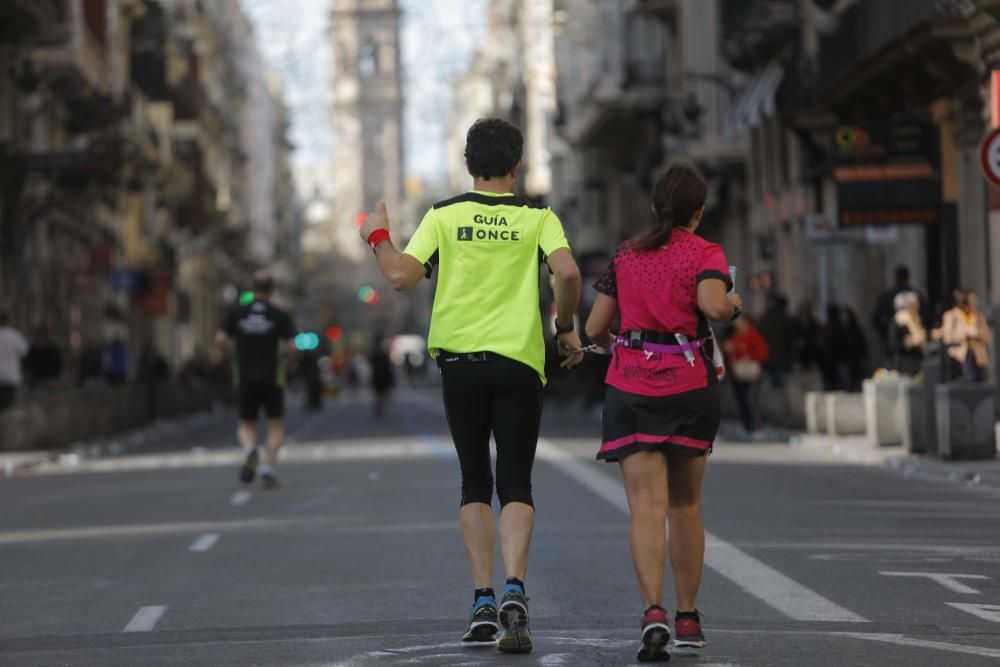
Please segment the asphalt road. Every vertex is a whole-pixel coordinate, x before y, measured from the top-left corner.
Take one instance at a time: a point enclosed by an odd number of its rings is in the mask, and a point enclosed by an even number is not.
[[[535,471],[537,526],[527,584],[536,649],[530,656],[503,656],[491,648],[465,648],[459,642],[472,592],[457,521],[458,469],[435,392],[403,391],[385,420],[374,422],[366,397],[340,397],[316,415],[293,409],[289,421],[292,442],[279,470],[284,485],[275,492],[239,485],[231,414],[208,415],[158,427],[115,448],[121,455],[48,466],[0,482],[0,665],[627,665],[634,659],[641,613],[627,543],[627,515],[617,466],[593,462],[600,425],[595,415],[549,408]],[[674,654],[674,663],[693,667],[763,665],[1000,665],[1000,492],[902,476],[887,469],[840,465],[782,444],[720,444],[709,466],[703,502],[710,547],[700,602],[709,647],[697,655]]]

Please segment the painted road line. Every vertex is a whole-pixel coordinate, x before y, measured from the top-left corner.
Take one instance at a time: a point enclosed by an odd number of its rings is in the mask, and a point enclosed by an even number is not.
[[[459,529],[455,521],[394,523],[384,524],[359,522],[356,518],[316,515],[298,518],[251,519],[220,521],[151,523],[145,524],[92,526],[79,528],[30,530],[22,531],[0,532],[0,545],[38,543],[64,540],[119,539],[179,534],[198,535],[208,531],[225,532],[240,530],[269,531],[275,527],[308,529],[323,525],[325,531],[343,534],[363,534],[382,531],[406,533],[425,532],[455,532]]]
[[[705,564],[734,583],[740,588],[793,620],[805,621],[866,623],[867,619],[829,600],[786,576],[727,542],[706,532],[706,547]],[[623,485],[613,478],[599,471],[596,463],[585,463],[576,457],[546,440],[540,440],[538,450],[540,456],[626,514],[629,510]]]
[[[992,604],[962,603],[948,602],[947,605],[987,621],[995,623],[1000,623],[1000,605]]]
[[[216,533],[207,533],[197,538],[188,549],[193,552],[205,552],[211,549],[218,541],[220,536]]]
[[[971,574],[938,573],[916,572],[880,571],[879,574],[892,577],[906,577],[910,578],[919,577],[927,578],[939,584],[952,592],[963,594],[981,594],[981,592],[957,580],[962,579],[989,580],[989,577],[983,575]]]
[[[251,493],[248,491],[239,491],[234,493],[230,500],[230,503],[235,506],[242,506],[246,504],[251,498]]]
[[[166,606],[155,605],[153,606],[145,606],[140,608],[123,630],[123,632],[145,632],[152,631],[167,609]]]
[[[831,634],[835,636],[850,637],[864,640],[888,643],[908,647],[934,649],[976,656],[994,658],[1000,658],[1000,649],[957,644],[912,638],[897,634],[837,632]]]

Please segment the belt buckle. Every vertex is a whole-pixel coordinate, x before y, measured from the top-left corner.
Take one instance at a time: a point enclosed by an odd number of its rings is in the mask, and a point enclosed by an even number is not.
[[[642,349],[643,345],[642,336],[641,332],[636,330],[630,330],[628,337],[628,345],[629,349]]]

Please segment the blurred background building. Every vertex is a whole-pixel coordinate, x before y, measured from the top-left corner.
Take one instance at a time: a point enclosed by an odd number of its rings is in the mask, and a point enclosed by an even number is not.
[[[252,30],[238,0],[13,0],[0,4],[0,304],[11,311],[15,325],[27,331],[37,324],[49,325],[84,376],[91,358],[112,340],[121,341],[133,354],[151,345],[173,366],[208,352],[221,313],[257,266],[276,265],[285,299],[299,291],[291,270],[297,253],[298,213],[288,160],[290,149],[280,83],[268,72],[257,51]]]

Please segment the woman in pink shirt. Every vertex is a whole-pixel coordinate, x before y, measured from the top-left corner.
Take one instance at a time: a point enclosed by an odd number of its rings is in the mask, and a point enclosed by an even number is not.
[[[603,277],[594,285],[599,293],[586,325],[587,335],[597,344],[614,349],[606,381],[608,385],[603,418],[603,443],[596,458],[620,464],[631,512],[630,541],[639,589],[646,610],[642,622],[642,644],[637,658],[641,661],[669,660],[666,648],[670,635],[666,610],[662,606],[666,546],[665,523],[669,516],[671,565],[677,598],[675,646],[703,647],[705,642],[695,604],[704,560],[704,532],[700,512],[700,491],[707,456],[718,431],[720,412],[709,320],[734,321],[741,313],[741,300],[731,290],[728,265],[721,247],[694,235],[703,217],[708,184],[693,166],[676,162],[655,180],[651,199],[658,226],[621,245]],[[620,316],[620,333],[613,337],[609,330],[616,316]]]

